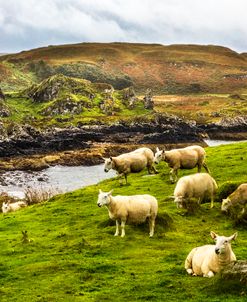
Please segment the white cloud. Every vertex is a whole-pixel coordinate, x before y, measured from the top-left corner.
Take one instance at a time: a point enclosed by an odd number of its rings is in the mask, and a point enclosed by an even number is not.
[[[41,0],[7,0],[0,0],[0,25],[1,29],[0,52],[9,51],[16,51],[55,43],[59,44],[88,41],[104,42],[119,41],[161,43],[165,44],[180,43],[215,44],[228,46],[238,51],[247,51],[247,19],[245,15],[247,4],[246,0],[209,0],[205,1],[199,0]]]

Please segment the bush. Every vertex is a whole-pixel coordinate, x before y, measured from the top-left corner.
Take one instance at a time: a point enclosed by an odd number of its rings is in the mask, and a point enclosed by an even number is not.
[[[28,205],[40,203],[47,200],[56,195],[62,193],[57,189],[51,188],[49,189],[45,189],[41,187],[39,188],[35,188],[28,187],[25,191],[25,200]]]

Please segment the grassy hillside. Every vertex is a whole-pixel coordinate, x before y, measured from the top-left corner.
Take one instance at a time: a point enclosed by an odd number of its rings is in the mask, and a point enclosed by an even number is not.
[[[0,57],[0,78],[2,87],[6,92],[18,87],[23,87],[31,80],[38,81],[50,75],[57,73],[89,80],[95,82],[105,82],[111,84],[118,90],[132,85],[141,92],[151,87],[156,93],[174,94],[198,92],[212,92],[231,93],[235,91],[246,90],[247,78],[247,63],[246,54],[239,54],[228,48],[209,45],[173,45],[122,43],[81,43],[68,45],[50,46],[21,52],[17,54],[11,54]]]
[[[155,96],[154,99],[155,111],[163,113],[174,114],[182,118],[184,118],[197,121],[199,124],[202,123],[216,122],[226,117],[234,117],[242,115],[247,115],[247,94],[192,94],[188,95],[169,95]]]
[[[183,266],[187,254],[194,246],[212,243],[209,233],[212,229],[220,234],[229,235],[238,230],[239,235],[232,247],[238,259],[246,259],[247,251],[247,230],[240,226],[234,226],[231,220],[220,212],[220,204],[216,204],[213,209],[209,209],[209,204],[204,204],[198,212],[193,215],[187,215],[170,202],[168,196],[172,194],[174,186],[168,182],[168,170],[165,164],[159,164],[160,174],[153,176],[146,176],[146,172],[128,177],[130,185],[121,187],[115,178],[68,194],[58,196],[40,205],[32,206],[15,213],[0,216],[1,245],[0,254],[0,286],[1,302],[20,301],[162,301],[246,301],[247,292],[245,288],[230,282],[224,283],[216,278],[211,279],[187,276]],[[148,193],[156,196],[159,202],[159,211],[154,239],[148,238],[148,225],[134,226],[126,226],[126,238],[114,238],[115,224],[109,223],[107,210],[96,206],[98,188],[107,191],[114,188],[115,194],[133,194]],[[219,185],[229,180],[247,182],[246,170],[247,142],[225,146],[207,148],[208,164]],[[33,241],[27,244],[21,243],[21,230],[27,230]],[[179,175],[189,174],[193,171],[185,171]]]
[[[10,113],[9,116],[5,116],[2,120],[5,125],[16,123],[23,124],[27,123],[37,127],[44,128],[54,125],[63,127],[73,125],[83,124],[93,122],[117,120],[128,117],[139,115],[145,115],[153,111],[145,109],[143,101],[134,96],[133,104],[130,104],[130,97],[127,96],[129,89],[115,90],[111,93],[106,93],[105,90],[110,90],[112,86],[105,83],[91,83],[90,81],[66,76],[59,74],[47,78],[38,84],[34,84],[21,91],[6,94],[6,98],[4,104]]]

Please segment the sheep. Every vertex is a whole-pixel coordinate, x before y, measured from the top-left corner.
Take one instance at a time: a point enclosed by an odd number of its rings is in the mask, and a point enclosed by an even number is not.
[[[174,149],[169,151],[161,150],[160,151],[158,147],[157,146],[156,151],[154,158],[154,163],[158,164],[161,160],[163,160],[169,164],[167,165],[171,168],[170,173],[170,180],[172,183],[176,182],[178,177],[177,178],[178,169],[192,169],[196,167],[197,165],[198,169],[198,172],[201,172],[201,167],[203,166],[208,173],[210,173],[208,168],[205,162],[206,153],[204,149],[200,146],[195,145],[184,148],[178,149]]]
[[[221,209],[223,212],[227,212],[228,210],[236,205],[240,205],[243,209],[242,214],[244,214],[245,210],[244,208],[246,204],[247,204],[247,183],[243,183],[231,194],[225,199],[223,199],[221,207]]]
[[[2,212],[4,213],[13,212],[18,210],[23,207],[25,207],[28,205],[25,202],[21,201],[16,202],[12,203],[11,204],[9,200],[8,202],[3,202],[2,207]]]
[[[215,273],[217,273],[223,268],[231,262],[236,261],[236,257],[232,250],[231,245],[231,241],[237,239],[237,233],[234,233],[231,237],[220,236],[215,233],[211,231],[211,236],[213,240],[217,243],[214,245],[206,245],[194,248],[188,255],[185,261],[185,268],[188,274],[194,276],[213,277]]]
[[[183,207],[183,202],[191,198],[198,198],[199,205],[201,201],[206,197],[210,197],[211,203],[211,208],[213,207],[214,197],[214,195],[218,187],[216,181],[207,173],[196,173],[191,175],[185,176],[179,179],[175,188],[174,192],[174,196],[171,196],[174,198],[174,202],[177,203],[177,207]]]
[[[148,217],[149,220],[149,234],[151,238],[154,234],[155,220],[157,215],[158,209],[158,203],[155,197],[147,194],[143,195],[121,196],[122,195],[112,196],[113,189],[109,192],[104,192],[99,190],[97,205],[101,207],[105,205],[107,208],[111,219],[116,221],[116,231],[114,236],[119,236],[119,226],[121,223],[121,237],[125,237],[125,226],[126,222],[131,223],[140,223],[145,222]]]
[[[121,182],[121,177],[124,176],[127,184],[127,175],[132,172],[132,173],[136,173],[142,171],[146,166],[150,175],[152,172],[157,173],[157,171],[153,165],[154,155],[152,150],[148,148],[144,147],[140,148],[128,153],[122,154],[116,157],[104,158],[105,162],[104,167],[104,171],[107,172],[111,169],[116,170],[118,174],[119,179]]]

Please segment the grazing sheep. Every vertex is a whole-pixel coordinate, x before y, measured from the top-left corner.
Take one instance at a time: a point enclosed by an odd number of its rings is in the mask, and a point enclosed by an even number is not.
[[[231,194],[225,199],[223,199],[221,207],[222,212],[226,212],[230,209],[236,205],[239,205],[243,207],[243,211],[242,214],[244,214],[245,210],[244,208],[247,203],[247,183],[243,183]]]
[[[184,148],[178,149],[174,149],[169,151],[161,150],[160,151],[158,147],[157,146],[156,151],[154,158],[154,163],[158,164],[161,160],[163,160],[168,163],[169,167],[171,168],[170,173],[170,179],[172,183],[173,183],[177,181],[177,177],[178,169],[192,169],[196,167],[197,165],[198,169],[198,172],[201,172],[202,165],[209,174],[209,170],[205,162],[205,158],[206,154],[205,149],[197,145],[191,146]]]
[[[121,224],[122,231],[121,233],[121,237],[125,237],[125,226],[126,222],[135,223],[140,223],[145,222],[148,217],[149,223],[150,237],[152,237],[154,233],[155,221],[157,214],[158,208],[158,204],[156,198],[150,195],[142,195],[122,196],[120,195],[116,196],[112,196],[113,189],[109,192],[103,192],[99,190],[97,205],[101,207],[105,205],[108,209],[110,218],[116,221],[116,229],[115,236],[119,236],[119,225]]]
[[[174,193],[174,202],[177,203],[177,207],[183,207],[183,202],[191,198],[198,198],[199,205],[201,201],[206,197],[210,197],[211,201],[211,208],[213,207],[214,195],[218,187],[215,180],[207,173],[197,173],[191,175],[185,176],[179,179],[175,188]]]
[[[231,262],[236,261],[236,257],[231,248],[231,241],[236,239],[238,233],[236,233],[229,237],[222,236],[218,236],[218,235],[211,231],[211,237],[215,240],[216,244],[214,245],[206,245],[194,248],[188,255],[185,261],[185,268],[188,274],[195,276],[212,277],[223,268]]]
[[[107,172],[111,169],[116,170],[119,176],[119,180],[123,175],[125,177],[126,183],[127,185],[127,175],[132,172],[132,173],[136,173],[142,171],[146,166],[150,175],[152,172],[157,173],[157,172],[153,165],[154,155],[152,150],[144,147],[145,148],[140,148],[128,153],[122,154],[116,157],[111,157],[107,159],[104,158],[105,162],[104,169],[105,172]]]
[[[2,207],[2,212],[4,213],[13,212],[18,210],[23,207],[26,207],[27,205],[26,203],[22,201],[17,201],[19,202],[10,203],[9,201],[7,202],[3,202]]]

